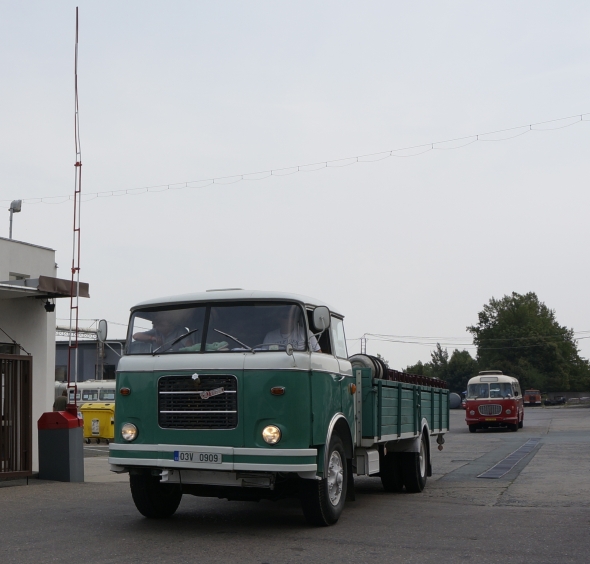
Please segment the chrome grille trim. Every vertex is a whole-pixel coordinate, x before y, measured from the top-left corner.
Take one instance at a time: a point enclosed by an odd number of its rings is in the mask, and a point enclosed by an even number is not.
[[[158,381],[158,423],[161,428],[170,429],[233,429],[237,427],[238,416],[237,380],[234,375],[227,375],[209,374],[200,376],[196,381],[192,375],[172,375],[160,377]],[[214,395],[204,399],[199,395],[203,392],[214,390],[219,388],[224,388],[224,393]]]
[[[478,410],[480,415],[489,416],[496,416],[502,414],[502,406],[498,404],[484,404],[478,406]]]

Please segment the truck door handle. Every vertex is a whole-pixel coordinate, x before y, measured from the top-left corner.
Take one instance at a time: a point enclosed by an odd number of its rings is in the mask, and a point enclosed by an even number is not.
[[[334,381],[338,383],[339,382],[340,382],[346,378],[346,376],[341,376],[336,380]]]

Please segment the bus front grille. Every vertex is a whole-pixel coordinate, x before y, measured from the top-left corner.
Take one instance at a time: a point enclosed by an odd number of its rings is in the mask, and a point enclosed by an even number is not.
[[[194,375],[183,376],[162,376],[158,382],[158,419],[160,427],[172,429],[232,429],[237,427],[238,418],[237,379],[231,375]],[[212,392],[216,395],[209,395],[202,392]]]
[[[479,414],[485,416],[496,416],[501,414],[502,410],[502,406],[497,404],[485,404],[478,407]]]

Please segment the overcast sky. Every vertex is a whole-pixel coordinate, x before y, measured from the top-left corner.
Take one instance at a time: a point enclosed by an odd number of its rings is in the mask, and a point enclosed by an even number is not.
[[[70,278],[73,204],[34,204],[32,198],[72,194],[74,189],[73,84],[75,5],[80,5],[79,83],[84,194],[129,189],[250,173],[396,149],[590,112],[590,3],[581,1],[375,2],[167,2],[0,2],[0,198],[26,200],[14,221],[14,238],[56,249],[60,277]],[[346,315],[347,338],[373,333],[472,340],[465,330],[492,296],[533,291],[556,312],[559,322],[578,331],[590,331],[588,285],[590,122],[552,131],[535,131],[500,143],[509,133],[486,137],[461,149],[445,150],[463,143],[442,144],[422,155],[234,183],[91,200],[83,203],[81,280],[90,283],[91,299],[81,301],[81,316],[125,324],[131,305],[148,298],[226,287],[294,292],[319,297]],[[384,355],[396,369],[429,357],[432,346],[368,341],[368,353]],[[68,317],[66,299],[58,303],[58,317]],[[579,341],[584,356],[590,356],[590,339]],[[121,335],[124,327],[111,325],[111,336]],[[351,353],[359,350],[358,340],[350,342]],[[542,128],[568,125],[566,120]]]

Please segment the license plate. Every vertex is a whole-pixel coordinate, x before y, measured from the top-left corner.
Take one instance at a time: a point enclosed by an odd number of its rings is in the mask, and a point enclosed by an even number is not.
[[[498,419],[494,418],[486,418],[485,421],[495,421]]]
[[[207,463],[222,464],[222,454],[218,453],[207,453],[184,451],[174,451],[174,461],[179,462],[191,463],[198,464]]]
[[[99,435],[99,420],[97,419],[92,419],[91,424],[91,431],[93,435]]]

